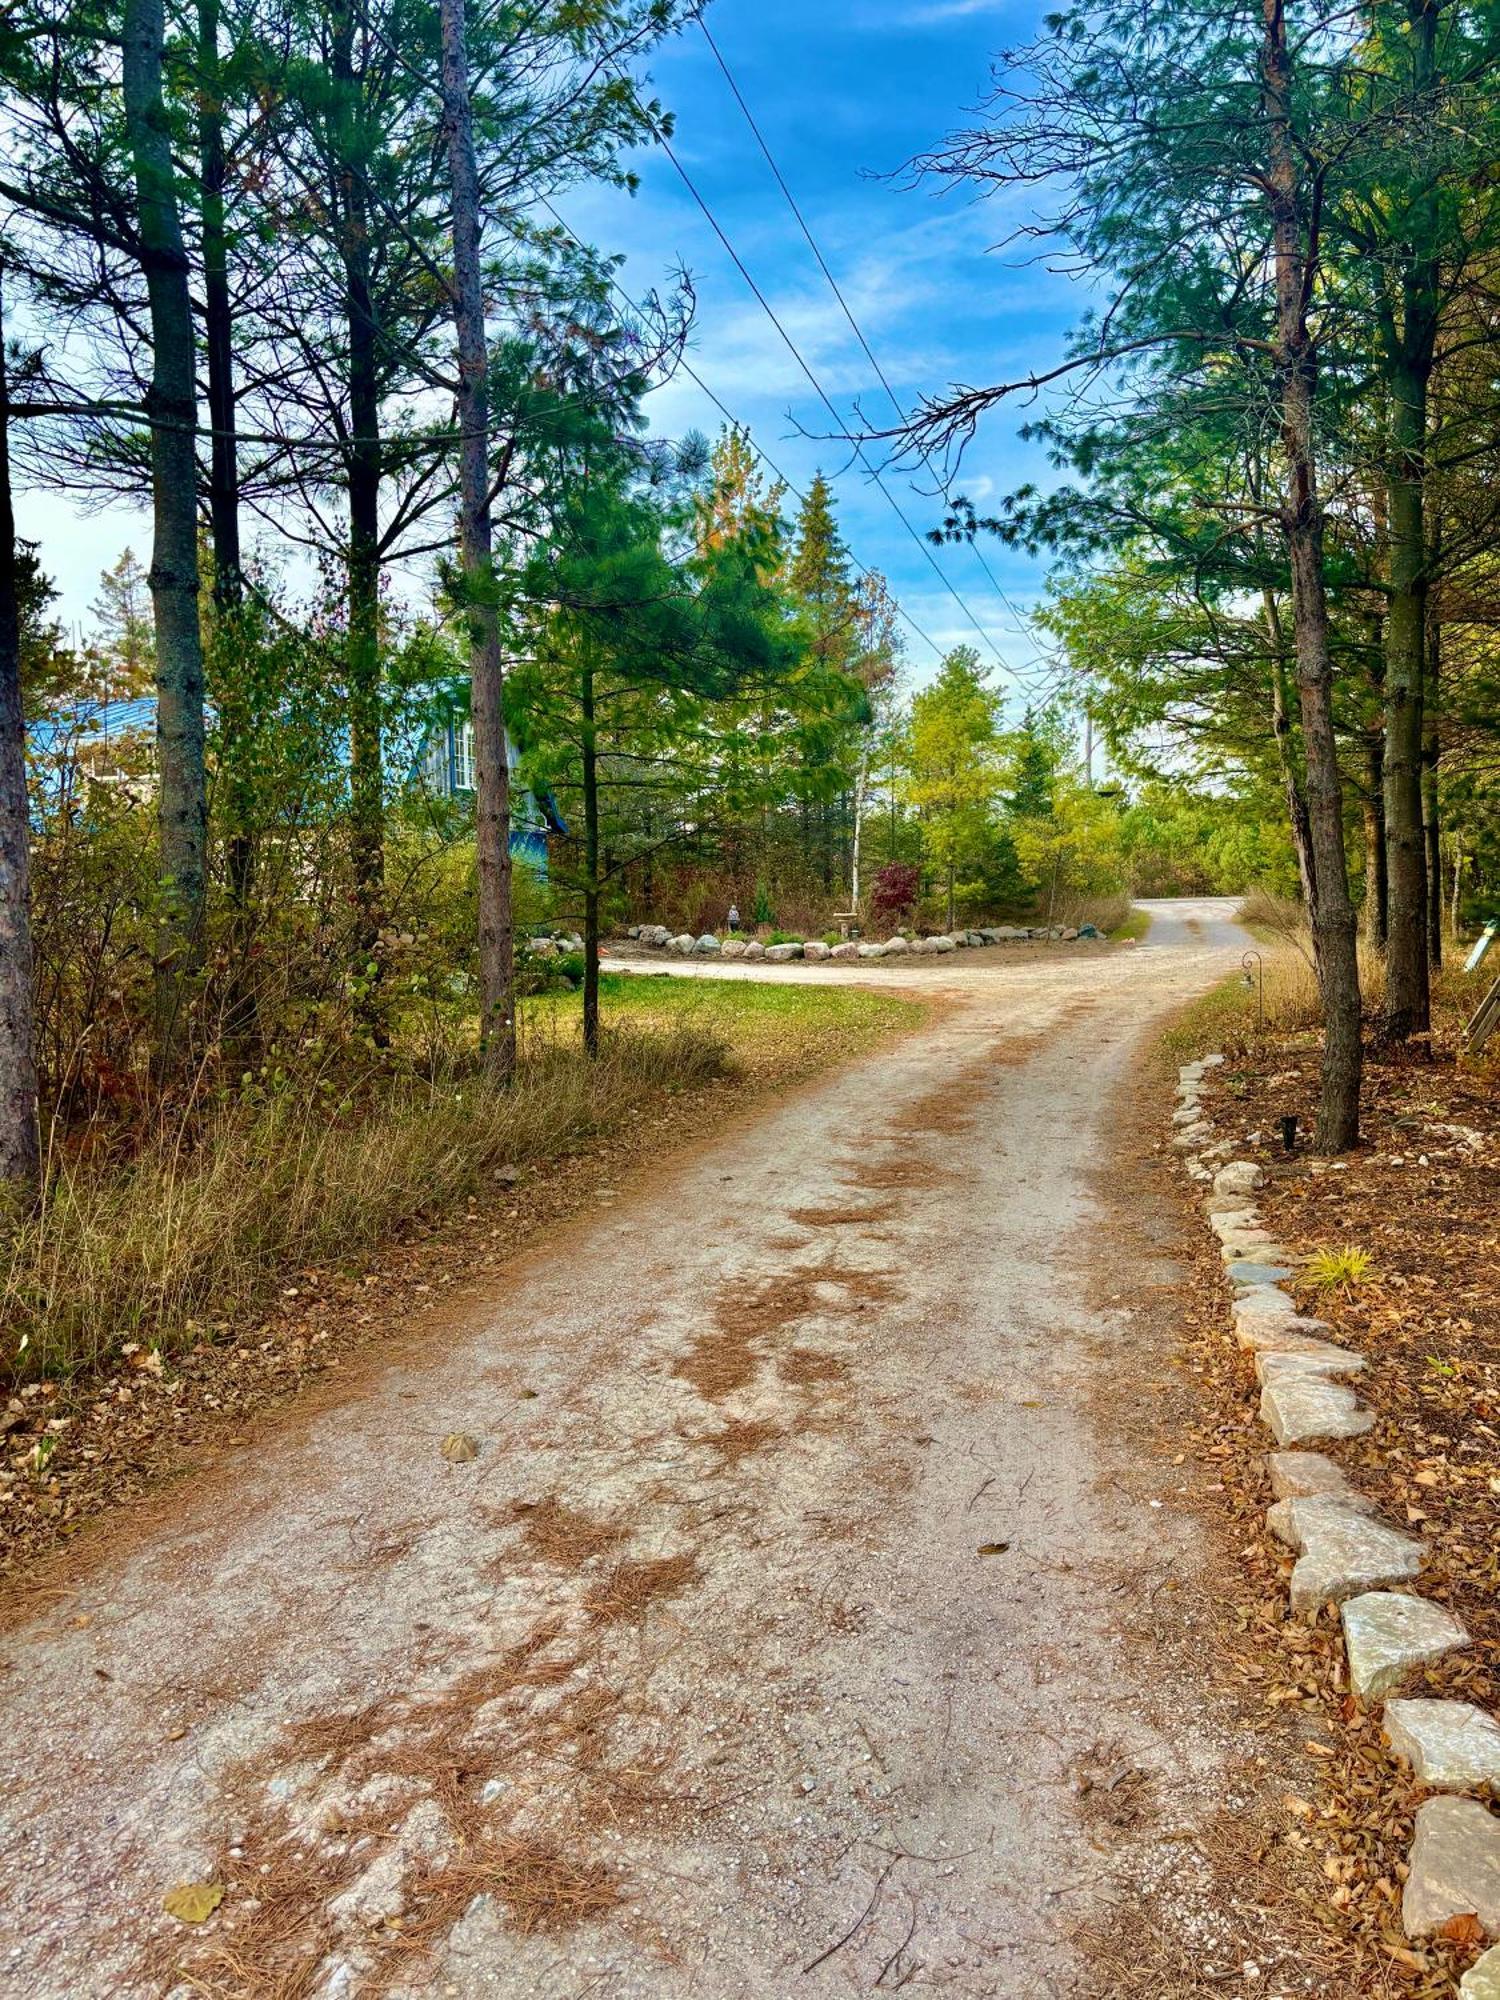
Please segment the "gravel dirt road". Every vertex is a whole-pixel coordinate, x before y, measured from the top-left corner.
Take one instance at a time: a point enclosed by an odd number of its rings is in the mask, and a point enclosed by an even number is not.
[[[1187,1863],[1171,1832],[1218,1792],[1222,1751],[1189,1700],[1162,1701],[1148,1651],[1123,1643],[1130,1610],[1169,1582],[1172,1618],[1194,1597],[1195,1530],[1096,1412],[1135,1367],[1128,1316],[1100,1302],[1099,1274],[1126,1251],[1099,1179],[1122,1146],[1111,1095],[1163,1014],[1239,961],[1227,904],[1161,904],[1140,947],[991,951],[852,974],[944,996],[927,1028],[623,1186],[614,1202],[513,1265],[483,1305],[432,1321],[321,1405],[281,1416],[232,1467],[185,1482],[154,1533],[120,1538],[0,1646],[0,1991],[39,2000],[122,1994],[576,1996],[770,2000],[882,1990],[1027,1997],[1094,1992],[1078,1929]],[[223,1904],[201,1929],[163,1914],[174,1884],[222,1884]],[[1151,1833],[1117,1839],[1097,1802],[1124,1801],[1151,1779]],[[478,1456],[449,1462],[449,1434],[473,1438]]]

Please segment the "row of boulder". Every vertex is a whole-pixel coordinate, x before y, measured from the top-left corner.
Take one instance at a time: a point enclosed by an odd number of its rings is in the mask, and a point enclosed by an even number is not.
[[[1432,1794],[1419,1808],[1402,1903],[1403,1926],[1413,1939],[1445,1934],[1456,1919],[1473,1919],[1486,1938],[1500,1938],[1500,1822],[1487,1803],[1500,1789],[1500,1722],[1472,1703],[1423,1697],[1402,1698],[1403,1682],[1471,1640],[1453,1613],[1418,1590],[1428,1553],[1424,1542],[1385,1521],[1331,1455],[1308,1446],[1364,1434],[1375,1420],[1349,1383],[1365,1372],[1365,1357],[1330,1341],[1326,1322],[1301,1314],[1286,1286],[1294,1261],[1267,1229],[1254,1197],[1265,1177],[1256,1162],[1232,1159],[1230,1142],[1217,1140],[1201,1101],[1210,1075],[1224,1060],[1215,1053],[1180,1069],[1175,1141],[1192,1178],[1204,1185],[1206,1211],[1234,1295],[1232,1315],[1237,1344],[1252,1355],[1261,1392],[1260,1415],[1279,1448],[1267,1456],[1273,1494],[1266,1527],[1297,1557],[1288,1581],[1292,1615],[1313,1618],[1327,1603],[1339,1607],[1351,1692],[1365,1702],[1383,1702],[1383,1724],[1392,1750]],[[1461,1979],[1461,2000],[1500,2000],[1500,1949],[1491,1949]]]
[[[1078,929],[1067,927],[1020,928],[1011,926],[987,927],[932,936],[908,937],[899,933],[884,941],[849,941],[835,945],[819,940],[791,940],[770,944],[734,936],[721,940],[716,934],[673,934],[666,926],[648,925],[630,927],[628,937],[641,945],[683,957],[716,957],[781,963],[796,959],[846,961],[918,955],[937,955],[1001,944],[1050,940],[1064,942],[1100,938],[1102,934],[1091,924]]]

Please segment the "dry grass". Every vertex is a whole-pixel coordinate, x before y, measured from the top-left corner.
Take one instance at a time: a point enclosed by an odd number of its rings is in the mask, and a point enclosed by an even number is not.
[[[645,1093],[663,1086],[691,1087],[722,1071],[726,1044],[700,1026],[680,1026],[657,1034],[613,1033],[597,1064],[561,1043],[532,1053],[512,1086],[501,1091],[478,1075],[394,1082],[372,1103],[354,1109],[331,1106],[315,1092],[288,1094],[259,1111],[224,1110],[189,1145],[183,1133],[166,1134],[125,1169],[101,1172],[63,1164],[50,1176],[42,1203],[10,1230],[0,1281],[0,1365],[14,1376],[68,1373],[97,1366],[130,1342],[168,1347],[222,1328],[266,1302],[288,1270],[349,1257],[453,1208],[504,1170],[536,1162],[622,1120]]]

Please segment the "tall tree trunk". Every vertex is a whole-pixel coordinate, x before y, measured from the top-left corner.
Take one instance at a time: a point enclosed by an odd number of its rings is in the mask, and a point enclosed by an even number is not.
[[[1381,1040],[1398,1043],[1430,1027],[1427,859],[1422,797],[1422,764],[1427,578],[1426,504],[1428,400],[1438,318],[1439,273],[1434,248],[1438,221],[1431,193],[1413,204],[1412,236],[1400,274],[1400,300],[1386,314],[1391,411],[1391,448],[1387,482],[1389,525],[1389,607],[1386,630],[1386,811],[1390,888],[1389,933]],[[1412,90],[1420,147],[1435,73],[1438,0],[1407,0]]]
[[[20,677],[20,624],[15,535],[9,464],[9,397],[5,357],[3,304],[0,300],[0,1181],[34,1183],[40,1169],[34,1041],[29,885],[29,819],[25,759],[25,739]]]
[[[203,316],[210,429],[209,500],[216,644],[226,656],[235,649],[243,601],[236,401],[233,355],[234,319],[230,288],[225,196],[227,167],[221,87],[219,0],[198,0],[198,122],[203,278]],[[253,679],[229,670],[219,675],[215,687],[219,726],[227,888],[235,926],[225,1001],[225,1037],[239,1065],[250,1061],[257,1030],[257,1000],[249,959],[249,905],[255,868],[255,788],[249,768],[255,720],[250,708]]]
[[[198,594],[195,343],[188,274],[162,87],[164,20],[162,0],[125,0],[122,35],[122,96],[137,199],[141,262],[147,285],[153,364],[147,398],[153,495],[153,556],[150,578],[156,639],[160,867],[165,901],[163,934],[158,961],[158,1062],[169,1067],[188,982],[201,951],[206,884],[206,786],[204,740],[204,677]]]
[[[1273,648],[1271,672],[1273,740],[1275,744],[1288,815],[1288,820],[1305,906],[1310,918],[1316,898],[1316,883],[1304,783],[1296,752],[1288,693],[1285,638],[1281,617],[1271,591],[1263,592],[1264,613]]]
[[[1385,811],[1389,885],[1389,909],[1385,1001],[1380,1032],[1383,1041],[1400,1042],[1430,1026],[1427,920],[1427,867],[1421,793],[1425,635],[1426,553],[1423,489],[1426,430],[1426,382],[1415,369],[1402,369],[1393,383],[1392,462],[1387,484],[1390,561],[1385,653]]]
[[[591,1058],[598,1057],[600,1036],[599,999],[599,851],[600,847],[595,692],[592,659],[585,640],[581,684],[582,787],[585,829],[584,931],[585,959],[583,1002],[583,1031],[586,1054]]]
[[[861,877],[862,827],[869,777],[870,748],[866,743],[862,748],[854,795],[853,818],[850,859],[850,908],[857,913],[860,905]]]
[[[198,44],[199,138],[205,347],[210,428],[209,512],[214,566],[214,598],[219,610],[233,610],[241,599],[240,495],[238,474],[233,349],[234,324],[230,290],[225,196],[227,169],[219,53],[220,0],[198,0]]]
[[[1323,556],[1323,513],[1319,496],[1313,415],[1318,363],[1307,322],[1308,277],[1316,246],[1309,243],[1292,130],[1292,77],[1283,0],[1263,0],[1262,94],[1267,127],[1270,205],[1275,256],[1278,379],[1280,392],[1282,446],[1288,472],[1283,521],[1290,559],[1296,672],[1301,718],[1314,898],[1310,916],[1324,1015],[1324,1052],[1315,1143],[1321,1152],[1344,1152],[1358,1140],[1362,1062],[1361,1017],[1355,914],[1349,893],[1342,820],[1342,796],[1332,709],[1332,669]]]
[[[453,287],[459,368],[460,494],[464,609],[469,631],[472,725],[474,738],[482,1049],[491,1072],[508,1078],[515,1066],[516,1042],[510,840],[510,788],[503,706],[503,664],[494,575],[488,362],[482,280],[479,192],[468,78],[465,0],[441,0],[442,68],[445,125],[452,187]]]
[[[1384,806],[1384,733],[1378,726],[1368,732],[1365,741],[1366,781],[1363,791],[1363,813],[1365,844],[1365,895],[1363,915],[1365,942],[1374,951],[1384,951],[1388,935],[1388,895],[1387,846]]]
[[[1427,635],[1423,715],[1422,775],[1423,823],[1426,847],[1428,946],[1431,967],[1441,968],[1443,953],[1443,893],[1440,802],[1438,777],[1441,746],[1439,715],[1441,684],[1441,628],[1436,596],[1429,588],[1427,604]]]
[[[345,451],[349,517],[347,682],[350,735],[350,830],[356,916],[354,944],[365,1025],[379,1043],[386,1039],[379,989],[384,903],[384,793],[380,618],[380,495],[382,460],[378,334],[372,298],[370,216],[363,171],[367,150],[354,58],[357,11],[363,0],[334,0],[330,71],[341,100],[338,115],[337,203],[348,340],[349,433]]]

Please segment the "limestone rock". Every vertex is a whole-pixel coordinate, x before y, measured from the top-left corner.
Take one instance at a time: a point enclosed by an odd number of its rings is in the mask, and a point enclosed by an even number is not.
[[[766,949],[763,943],[757,939],[752,939],[746,942],[745,955],[746,960],[759,960],[764,958]]]
[[[857,954],[860,959],[873,959],[882,957],[885,949],[881,944],[867,941],[859,943],[857,947]]]
[[[1261,1262],[1249,1257],[1231,1263],[1226,1271],[1233,1285],[1239,1289],[1248,1289],[1261,1286],[1276,1286],[1293,1274],[1290,1266]]]
[[[1216,1194],[1248,1195],[1253,1193],[1263,1184],[1264,1176],[1262,1169],[1252,1161],[1238,1160],[1226,1164],[1215,1176],[1214,1188]]]
[[[1425,1546],[1374,1517],[1369,1511],[1332,1496],[1280,1500],[1268,1512],[1267,1525],[1276,1536],[1300,1554],[1290,1581],[1290,1604],[1294,1613],[1314,1611],[1321,1605],[1410,1580],[1419,1574],[1425,1559]]]
[[[1242,1350],[1254,1353],[1301,1354],[1320,1354],[1328,1344],[1311,1328],[1323,1328],[1325,1323],[1292,1317],[1252,1319],[1236,1326],[1238,1344]]]
[[[1365,1356],[1333,1343],[1304,1336],[1294,1348],[1263,1348],[1256,1351],[1255,1369],[1258,1382],[1263,1386],[1270,1381],[1299,1375],[1346,1376],[1363,1372],[1366,1366]]]
[[[721,950],[720,940],[714,934],[704,934],[697,939],[694,948],[695,955],[706,956],[720,955]]]
[[[1432,1936],[1451,1917],[1474,1914],[1489,1937],[1500,1936],[1500,1821],[1478,1800],[1441,1796],[1425,1802],[1418,1811],[1409,1874],[1403,1894],[1402,1917],[1405,1930],[1410,1937]]]
[[[932,940],[934,950],[939,954],[950,953],[956,949],[955,943],[951,937],[939,936]]]
[[[1500,2000],[1500,1947],[1485,1953],[1464,1975],[1459,1986],[1459,2000]]]
[[[695,937],[690,934],[681,934],[671,939],[668,948],[674,954],[686,957],[692,955],[695,949],[696,941]]]
[[[1268,1453],[1267,1462],[1274,1498],[1278,1500],[1323,1497],[1337,1498],[1352,1506],[1369,1507],[1373,1505],[1351,1487],[1341,1467],[1326,1455],[1312,1452],[1286,1451]]]
[[[830,956],[833,960],[846,961],[857,959],[861,954],[861,947],[857,942],[847,941],[831,948]]]
[[[1224,1065],[1226,1058],[1222,1053],[1215,1052],[1206,1055],[1200,1059],[1203,1070]]]
[[[788,942],[766,947],[764,955],[768,962],[783,963],[803,956],[803,945],[799,942]]]
[[[1206,1125],[1201,1123],[1186,1128],[1174,1135],[1173,1145],[1176,1150],[1190,1152],[1202,1144],[1205,1139],[1211,1136],[1211,1129]]]
[[[910,943],[905,937],[897,935],[891,938],[885,942],[882,948],[883,956],[903,956],[908,954],[910,950]]]
[[[1431,1787],[1457,1791],[1500,1791],[1500,1723],[1480,1707],[1463,1701],[1431,1699],[1390,1699],[1384,1707],[1384,1726],[1394,1752],[1410,1764],[1417,1779]]]
[[[1262,1388],[1260,1413],[1280,1445],[1294,1444],[1308,1438],[1357,1436],[1372,1428],[1373,1414],[1361,1406],[1352,1391],[1322,1375],[1298,1372],[1269,1380]]]
[[[730,938],[723,943],[721,950],[721,956],[726,960],[737,960],[746,956],[748,948],[747,941],[737,938]]]
[[[808,960],[828,960],[831,955],[831,948],[824,942],[820,940],[807,940],[803,946],[803,957]]]
[[[1365,1699],[1383,1695],[1399,1685],[1408,1673],[1470,1643],[1467,1631],[1447,1610],[1427,1600],[1402,1593],[1374,1592],[1344,1601],[1341,1613],[1352,1691]]]

